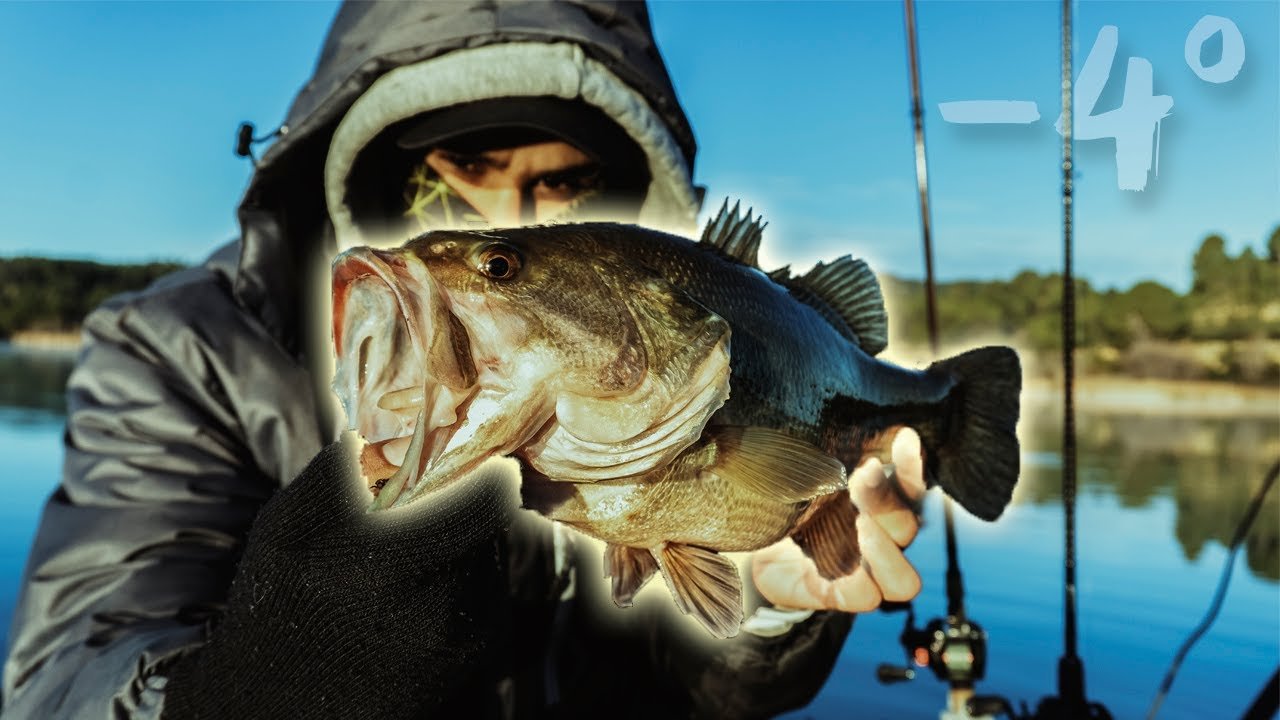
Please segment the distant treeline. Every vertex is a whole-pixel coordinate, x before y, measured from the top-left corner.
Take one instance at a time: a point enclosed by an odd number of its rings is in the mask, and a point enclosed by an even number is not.
[[[143,288],[155,279],[183,266],[171,263],[152,263],[137,265],[116,265],[82,261],[22,257],[9,259],[0,258],[0,339],[5,339],[20,331],[72,331],[77,329],[88,312],[111,296],[121,292]]]
[[[1280,226],[1269,237],[1265,257],[1246,247],[1236,258],[1227,255],[1222,237],[1209,235],[1192,258],[1193,287],[1182,295],[1156,282],[1143,281],[1126,290],[1095,290],[1086,280],[1076,279],[1076,346],[1093,350],[1094,369],[1176,378],[1197,377],[1262,381],[1280,377],[1280,364],[1269,354],[1280,337]],[[940,283],[937,288],[940,340],[944,345],[984,337],[1015,339],[1023,348],[1045,354],[1061,352],[1062,275],[1025,271],[1008,281],[960,282]],[[886,278],[884,291],[891,305],[891,341],[919,345],[927,343],[923,283]],[[1222,357],[1194,360],[1187,355],[1189,347],[1220,347]],[[1261,353],[1266,357],[1244,358],[1240,353]]]
[[[1076,345],[1084,350],[1082,370],[1171,378],[1211,378],[1254,382],[1280,380],[1280,231],[1279,226],[1272,232],[1263,256],[1246,247],[1237,257],[1227,255],[1222,237],[1207,236],[1192,259],[1193,289],[1181,295],[1156,282],[1143,281],[1126,290],[1096,290],[1085,280],[1076,280]],[[156,278],[181,266],[175,264],[109,265],[89,262],[32,258],[0,259],[0,340],[22,330],[74,331],[88,312],[112,294],[142,288]],[[967,344],[983,339],[1012,341],[1043,359],[1047,368],[1061,348],[1061,275],[1025,271],[1008,281],[943,282],[936,288],[942,344]],[[927,342],[922,282],[884,277],[884,289],[891,308],[891,344],[924,346]]]

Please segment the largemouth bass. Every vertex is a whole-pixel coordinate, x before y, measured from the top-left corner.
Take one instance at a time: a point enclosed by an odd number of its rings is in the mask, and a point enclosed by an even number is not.
[[[338,257],[333,269],[335,385],[351,424],[368,443],[361,459],[377,510],[404,505],[458,481],[491,456],[514,456],[522,465],[524,506],[604,541],[614,601],[624,608],[651,576],[660,571],[679,607],[720,638],[736,634],[743,618],[742,587],[736,567],[719,552],[757,550],[791,535],[828,579],[853,573],[860,559],[846,473],[905,425],[921,435],[927,478],[979,518],[994,520],[1008,503],[1018,476],[1019,360],[1009,347],[980,348],[914,371],[875,359],[887,342],[886,317],[878,282],[865,263],[846,257],[794,278],[786,268],[767,274],[755,267],[762,226],[735,208],[710,223],[700,242],[630,225],[595,223],[498,230],[429,232],[392,251],[355,248]]]

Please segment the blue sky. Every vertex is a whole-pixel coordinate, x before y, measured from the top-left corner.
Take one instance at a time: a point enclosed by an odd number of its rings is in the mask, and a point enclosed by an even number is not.
[[[123,261],[163,258],[196,261],[235,233],[234,209],[252,168],[230,152],[236,123],[247,118],[266,130],[275,126],[309,73],[336,3],[0,3],[0,256],[31,254]],[[701,146],[695,180],[709,187],[709,206],[725,195],[742,197],[768,216],[765,261],[801,264],[844,252],[867,257],[876,269],[910,277],[922,274],[902,6],[896,2],[659,2],[652,4],[655,33]],[[1118,107],[1129,56],[1151,61],[1155,94],[1173,97],[1172,113],[1160,123],[1159,171],[1141,192],[1119,190],[1113,140],[1077,142],[1077,272],[1098,284],[1124,286],[1150,277],[1185,290],[1191,254],[1208,231],[1224,234],[1233,253],[1248,244],[1258,250],[1280,219],[1280,3],[1274,1],[1083,2],[1076,5],[1076,67],[1081,67],[1102,25],[1118,27],[1119,53],[1097,111]],[[920,2],[918,15],[937,263],[942,278],[1003,278],[1027,268],[1050,272],[1060,265],[1059,141],[1052,125],[1059,112],[1059,6],[1056,2]],[[1184,60],[1184,38],[1201,16],[1231,18],[1243,35],[1247,59],[1235,80],[1214,85],[1198,79]],[[1035,101],[1042,119],[1028,126],[960,125],[943,122],[937,103],[983,99]],[[1215,41],[1209,41],[1202,61],[1215,62]]]

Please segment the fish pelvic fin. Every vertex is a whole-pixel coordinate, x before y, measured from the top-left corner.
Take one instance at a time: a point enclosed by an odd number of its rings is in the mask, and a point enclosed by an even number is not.
[[[728,207],[726,197],[718,213],[706,226],[699,242],[718,248],[724,254],[752,267],[758,267],[758,251],[762,238],[763,229],[768,225],[759,217],[752,218],[752,209],[748,209],[745,216],[739,216],[740,201],[736,201],[731,211]]]
[[[835,329],[873,357],[884,349],[888,342],[888,318],[880,285],[874,273],[865,261],[845,255],[829,264],[819,262],[812,270],[800,277],[791,277],[789,267],[780,268],[769,274],[772,279],[787,288],[796,299],[818,311]]]
[[[685,544],[667,542],[652,551],[678,607],[681,611],[694,617],[714,636],[720,639],[737,636],[744,616],[742,582],[735,565],[715,551]]]
[[[779,431],[767,428],[750,426],[715,426],[707,428],[705,434],[716,446],[715,461],[706,469],[726,481],[744,487],[764,497],[783,503],[801,502],[847,487],[847,478],[842,463],[810,444]]]
[[[629,547],[610,543],[606,545],[604,556],[605,564],[605,577],[612,577],[612,599],[619,608],[632,607],[636,593],[648,582],[658,568],[658,564],[650,550]]]
[[[813,560],[820,575],[830,581],[852,574],[858,568],[861,558],[855,523],[857,512],[847,491],[839,491],[815,500],[815,508],[790,536],[806,555]]]
[[[926,449],[926,471],[944,491],[973,515],[988,521],[996,520],[1010,501],[1020,470],[1019,443],[1016,434],[1021,386],[1021,367],[1016,351],[1006,347],[983,347],[936,362],[929,367],[928,374],[948,374],[956,381],[938,418],[917,428]]]

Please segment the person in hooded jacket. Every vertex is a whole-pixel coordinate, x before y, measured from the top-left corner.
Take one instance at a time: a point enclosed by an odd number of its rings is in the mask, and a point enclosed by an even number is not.
[[[494,475],[478,478],[471,489],[401,512],[370,515],[356,477],[358,453],[344,441],[329,381],[327,266],[337,248],[399,240],[425,229],[605,217],[688,233],[701,203],[691,179],[695,142],[656,49],[643,3],[346,3],[335,19],[316,69],[258,167],[239,209],[242,236],[202,263],[102,305],[84,323],[88,343],[68,384],[67,452],[62,484],[48,501],[26,571],[4,670],[4,717],[56,718],[410,717],[767,716],[806,704],[825,682],[851,623],[848,613],[916,594],[920,580],[900,553],[918,529],[910,504],[923,492],[918,441],[907,431],[894,444],[898,483],[887,483],[874,460],[851,476],[866,567],[838,584],[822,581],[790,541],[756,553],[752,573],[762,609],[732,641],[710,641],[659,602],[618,610],[608,601],[599,556],[559,527],[514,509],[511,484]],[[808,610],[770,611],[768,604]]]

